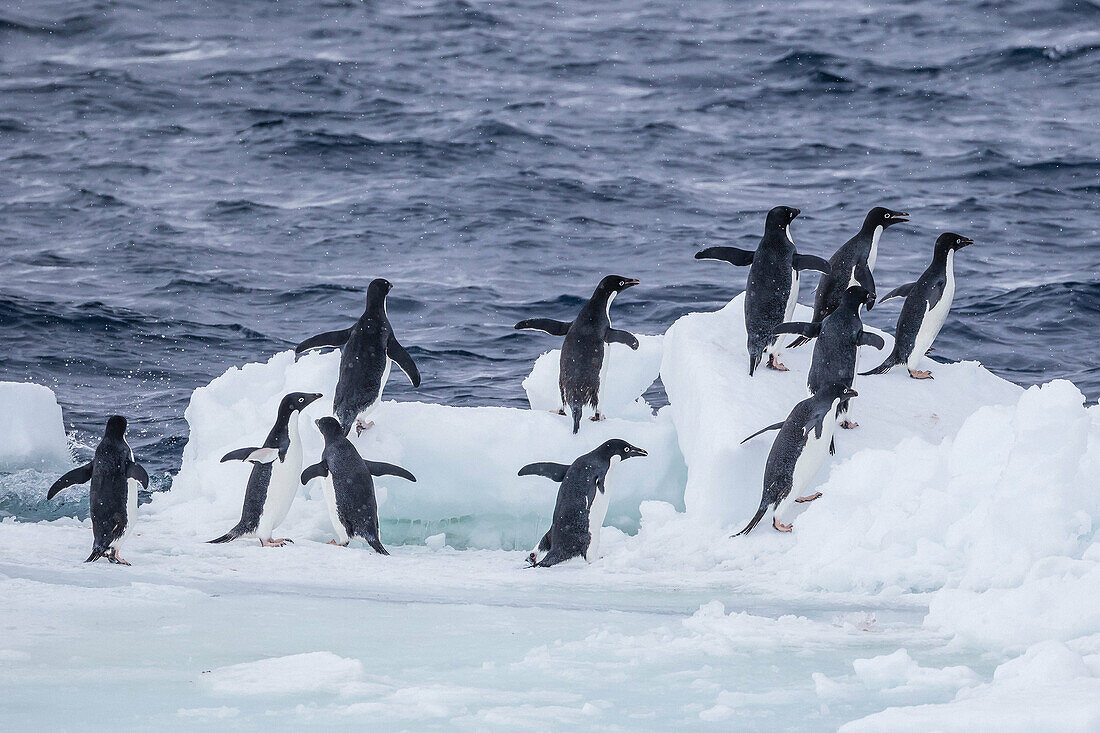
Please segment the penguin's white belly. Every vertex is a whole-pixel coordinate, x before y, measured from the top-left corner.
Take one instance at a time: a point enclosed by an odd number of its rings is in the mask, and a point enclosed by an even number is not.
[[[332,477],[329,475],[324,480],[324,494],[334,532],[337,542],[341,544],[346,544],[349,540],[345,527],[340,519]]]
[[[823,427],[821,437],[817,438],[815,429],[811,427],[805,446],[795,464],[792,480],[790,499],[795,499],[805,495],[806,490],[825,461],[835,429],[835,408],[830,411],[823,422]]]
[[[946,272],[946,284],[942,296],[937,304],[933,308],[927,309],[914,342],[914,347],[907,361],[907,367],[911,370],[916,370],[926,352],[932,345],[947,319],[953,300],[955,289],[955,280],[953,272],[953,261],[954,252],[948,253],[948,260]]]
[[[884,230],[881,225],[876,227],[872,237],[872,241],[867,261],[868,268],[873,272],[877,261],[877,257],[880,238]]]
[[[131,532],[136,521],[139,497],[138,492],[141,487],[141,483],[137,480],[132,478],[127,478],[126,520],[122,535],[109,546],[118,549],[123,541]]]
[[[597,406],[598,404],[599,393],[603,391],[607,382],[607,378],[609,371],[609,365],[612,345],[608,343],[604,345],[604,351],[603,358],[600,370],[598,391],[597,392]]]
[[[800,282],[800,275],[798,270],[792,270],[792,280],[790,293],[787,302],[784,315],[784,321],[789,322],[793,321],[794,312],[798,301]]]
[[[298,490],[302,468],[302,448],[297,426],[297,416],[293,415],[288,426],[290,444],[283,462],[277,459],[273,462],[270,480],[257,531],[261,540],[270,539],[270,535],[284,520]]]
[[[598,559],[600,534],[607,512],[609,501],[609,482],[612,471],[617,463],[621,460],[617,455],[611,458],[611,464],[604,479],[604,491],[596,490],[595,495],[589,508],[589,527],[590,541],[585,556],[586,561],[590,563]]]

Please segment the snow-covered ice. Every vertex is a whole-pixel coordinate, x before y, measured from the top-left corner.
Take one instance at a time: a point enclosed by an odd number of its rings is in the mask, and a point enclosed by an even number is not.
[[[406,466],[419,478],[417,484],[379,481],[382,533],[394,556],[323,545],[331,536],[317,486],[304,488],[280,533],[299,542],[274,550],[246,540],[218,546],[201,543],[231,527],[239,513],[247,466],[217,463],[222,453],[263,439],[282,393],[298,389],[332,393],[338,355],[281,355],[231,371],[195,392],[187,413],[192,432],[172,491],[143,508],[126,554],[133,568],[81,564],[91,538],[87,521],[0,523],[0,615],[9,631],[0,642],[0,680],[10,701],[0,709],[0,728],[22,729],[48,710],[52,720],[92,730],[119,728],[119,691],[126,690],[124,728],[327,729],[351,725],[375,729],[816,730],[1100,730],[1100,552],[1094,538],[1100,515],[1100,410],[1067,381],[1022,389],[969,362],[932,365],[935,381],[910,380],[904,370],[856,380],[852,414],[861,427],[837,433],[837,452],[814,480],[823,498],[801,507],[790,535],[765,528],[731,539],[759,504],[762,469],[774,432],[741,445],[741,438],[783,417],[803,394],[811,346],[786,352],[787,374],[764,370],[748,378],[740,297],[721,311],[684,316],[662,337],[643,337],[639,351],[615,350],[611,366],[623,391],[605,398],[606,421],[584,424],[578,436],[555,414],[557,354],[543,355],[524,384],[532,409],[467,408],[385,401],[356,445],[365,456]],[[555,487],[514,475],[525,462],[568,461],[612,435],[641,445],[651,457],[625,463],[615,478],[599,561],[534,570],[523,568],[524,551],[548,525]],[[307,460],[321,449],[312,421],[329,409],[321,400],[301,420]],[[659,375],[671,403],[655,414],[640,398]],[[860,364],[876,364],[882,355],[864,347]]]

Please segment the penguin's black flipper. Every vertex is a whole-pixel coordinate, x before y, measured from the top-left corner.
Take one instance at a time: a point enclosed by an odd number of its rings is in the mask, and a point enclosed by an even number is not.
[[[551,462],[536,462],[522,467],[517,474],[518,476],[537,475],[545,477],[559,483],[563,481],[569,466],[562,464]]]
[[[405,469],[396,465],[383,462],[377,462],[364,460],[364,463],[372,476],[378,476],[391,475],[400,477],[412,482],[416,482],[415,476]]]
[[[857,344],[861,346],[872,346],[881,351],[885,347],[885,343],[880,335],[866,331],[861,331],[857,339]]]
[[[916,286],[917,282],[912,282],[901,285],[888,293],[878,301],[880,304],[888,300],[896,297],[900,297],[904,298],[908,296],[912,289]]]
[[[825,273],[830,272],[831,265],[828,261],[818,256],[806,254],[795,254],[793,260],[793,269],[798,270],[813,270]]]
[[[747,266],[752,264],[754,258],[755,252],[740,249],[732,247],[719,246],[703,249],[695,254],[695,259],[711,259],[724,261],[736,266]]]
[[[743,444],[751,439],[760,435],[765,432],[782,428],[785,422],[780,422],[761,429],[741,441],[741,444]]]
[[[830,440],[830,444],[829,451],[830,455],[835,455],[836,451],[835,446],[835,438]]]
[[[803,322],[788,322],[780,324],[773,332],[773,334],[798,334],[808,339],[817,338],[820,334],[822,326],[820,322],[813,322],[809,323]]]
[[[281,456],[278,448],[256,447],[248,447],[231,451],[223,456],[220,462],[237,461],[248,461],[255,464],[260,463],[271,463]]]
[[[572,324],[551,319],[540,318],[522,320],[514,326],[515,330],[539,330],[555,336],[565,336],[568,332]]]
[[[856,266],[853,274],[858,284],[862,286],[872,294],[876,293],[876,289],[872,272],[866,263],[861,263]],[[873,301],[869,301],[866,309],[871,310],[873,306]]]
[[[93,461],[63,474],[48,490],[47,499],[52,499],[58,493],[68,487],[73,485],[85,483],[91,480],[93,469]]]
[[[143,489],[148,489],[149,481],[149,477],[145,469],[139,463],[133,463],[128,472],[128,478],[136,480],[140,483]]]
[[[296,346],[294,354],[298,354],[311,349],[327,347],[341,347],[347,342],[353,329],[349,328],[347,329],[323,333],[307,339]]]
[[[859,373],[862,376],[874,375],[886,373],[893,367],[897,365],[900,361],[897,356],[896,349],[884,360],[884,362],[877,367],[868,371]]]
[[[639,349],[639,343],[636,337],[632,334],[626,331],[614,329],[608,329],[605,339],[606,343],[619,343],[627,345],[633,350]]]
[[[412,358],[396,339],[391,331],[387,344],[387,354],[391,360],[397,363],[402,370],[408,377],[411,383],[414,388],[419,387],[421,382],[421,378],[418,370]]]
[[[300,480],[303,485],[307,484],[311,480],[315,478],[326,477],[329,473],[326,461],[321,461],[306,468],[301,475]]]

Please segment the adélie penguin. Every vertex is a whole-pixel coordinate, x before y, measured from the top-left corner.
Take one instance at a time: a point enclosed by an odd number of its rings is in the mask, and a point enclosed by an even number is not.
[[[743,443],[769,430],[779,430],[770,450],[765,467],[761,502],[757,511],[746,527],[734,536],[745,534],[753,530],[770,509],[773,527],[781,532],[790,532],[793,526],[783,520],[792,503],[812,502],[821,496],[820,491],[810,495],[803,495],[824,461],[832,439],[837,411],[841,403],[859,395],[848,387],[835,383],[820,392],[796,404],[784,421],[764,428],[745,439]]]
[[[299,486],[299,478],[302,468],[303,454],[298,422],[299,413],[323,395],[316,393],[292,392],[282,397],[275,422],[262,445],[234,450],[222,457],[221,462],[245,461],[253,464],[246,487],[240,521],[229,532],[209,542],[214,544],[229,542],[241,537],[258,537],[262,546],[280,547],[291,540],[286,538],[274,539],[272,533],[285,519]]]
[[[320,461],[303,470],[300,483],[305,484],[315,478],[326,478],[324,494],[336,538],[328,544],[347,546],[351,539],[360,539],[381,555],[390,554],[380,542],[378,511],[373,476],[394,475],[415,483],[416,478],[407,470],[393,464],[364,460],[344,433],[338,421],[329,416],[315,421],[326,443]]]
[[[647,452],[620,439],[611,439],[567,465],[550,462],[530,463],[519,470],[518,476],[539,475],[560,483],[551,527],[527,558],[531,566],[549,567],[578,556],[584,557],[591,564],[598,556],[600,533],[609,503],[608,484],[614,466],[623,460],[636,456],[647,456]]]
[[[858,284],[847,288],[838,307],[820,323],[795,322],[782,324],[775,332],[798,334],[808,339],[816,338],[807,383],[810,394],[815,395],[832,386],[851,387],[854,380],[858,346],[867,345],[882,349],[886,345],[879,335],[864,330],[860,314],[860,308],[874,302],[876,295]],[[859,426],[853,420],[845,419],[840,426],[849,429]],[[840,403],[839,414],[845,414],[849,408],[846,398]]]
[[[707,248],[696,253],[694,258],[721,260],[737,266],[750,266],[746,288],[744,304],[750,377],[754,374],[766,350],[769,355],[767,367],[784,372],[788,369],[779,361],[780,352],[774,331],[781,323],[792,320],[799,293],[799,271],[814,270],[824,273],[829,271],[829,262],[817,256],[797,253],[790,231],[790,225],[801,210],[786,206],[777,206],[768,211],[764,234],[755,252],[725,246]]]
[[[571,323],[544,318],[528,319],[515,324],[517,330],[540,330],[555,336],[564,336],[559,367],[559,387],[563,406],[557,413],[564,415],[566,406],[570,409],[573,421],[573,434],[578,432],[584,406],[590,406],[594,411],[592,420],[602,420],[603,416],[599,409],[599,390],[606,382],[609,360],[609,351],[604,344],[622,343],[634,350],[639,349],[639,342],[632,333],[612,328],[609,313],[610,306],[617,294],[639,283],[636,279],[610,274],[601,280],[590,299]]]
[[[845,291],[850,286],[859,284],[871,292],[876,292],[873,273],[877,260],[879,243],[882,233],[891,226],[909,221],[907,213],[888,209],[884,207],[875,207],[868,212],[859,231],[836,251],[829,261],[829,272],[821,278],[816,292],[812,322],[820,322],[838,307]],[[789,344],[793,348],[805,343],[808,339],[800,338]]]
[[[936,240],[932,262],[916,282],[904,284],[884,296],[880,303],[895,297],[904,297],[905,301],[896,326],[894,349],[879,367],[860,374],[865,375],[883,374],[897,364],[906,364],[911,377],[917,379],[933,378],[930,371],[918,369],[921,360],[930,348],[945,322],[951,307],[955,291],[954,259],[956,251],[973,243],[972,239],[953,233],[943,233]]]
[[[131,565],[119,555],[120,545],[133,526],[136,516],[139,488],[148,488],[148,476],[144,468],[135,461],[133,452],[124,437],[127,426],[126,418],[114,415],[108,420],[103,438],[97,447],[92,461],[61,476],[49,489],[46,499],[51,499],[64,489],[73,485],[91,482],[89,504],[93,533],[93,549],[85,562],[92,562],[104,556],[113,564]]]
[[[393,286],[388,280],[378,278],[368,285],[365,311],[355,324],[347,329],[323,333],[301,342],[295,349],[296,355],[314,348],[341,347],[341,357],[339,375],[335,391],[333,411],[347,435],[354,425],[358,434],[374,424],[365,420],[379,402],[394,362],[405,372],[414,387],[419,387],[421,378],[415,363],[395,337],[386,311],[386,298]]]

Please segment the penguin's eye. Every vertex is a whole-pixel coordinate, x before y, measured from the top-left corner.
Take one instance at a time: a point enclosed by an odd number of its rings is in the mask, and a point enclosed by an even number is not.
[[[888,219],[891,218],[892,215],[890,213],[886,213],[884,216],[884,218]]]
[[[957,239],[956,242],[957,244],[961,244],[962,239]]]

